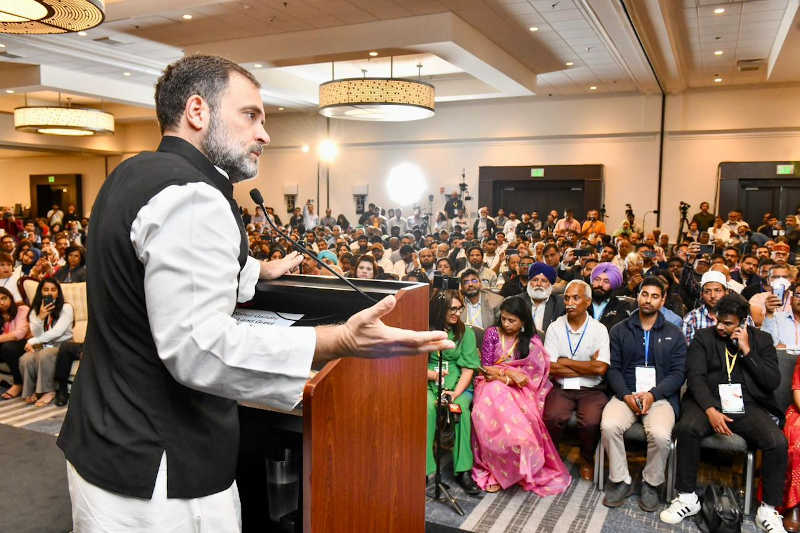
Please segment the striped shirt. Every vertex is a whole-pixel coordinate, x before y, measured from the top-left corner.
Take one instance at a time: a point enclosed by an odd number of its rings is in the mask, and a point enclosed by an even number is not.
[[[695,334],[698,330],[717,325],[717,319],[709,313],[707,308],[704,304],[699,307],[694,309],[685,316],[683,321],[682,330],[688,344],[690,344]]]

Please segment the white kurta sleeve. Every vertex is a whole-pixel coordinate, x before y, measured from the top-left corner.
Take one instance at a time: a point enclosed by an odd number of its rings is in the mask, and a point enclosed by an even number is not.
[[[301,400],[303,388],[308,378],[316,342],[314,328],[265,326],[257,329],[233,319],[239,270],[240,234],[229,205],[221,193],[206,183],[168,186],[141,208],[131,227],[131,241],[138,257],[144,266],[144,284],[147,310],[150,327],[160,358],[172,376],[179,382],[194,389],[232,399],[254,401],[290,410]],[[258,276],[257,261],[250,257],[240,276],[240,301],[252,296]]]

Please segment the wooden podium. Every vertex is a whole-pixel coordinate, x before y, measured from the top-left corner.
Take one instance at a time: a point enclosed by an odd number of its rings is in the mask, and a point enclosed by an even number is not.
[[[279,431],[296,435],[297,443],[302,439],[302,520],[304,533],[424,533],[425,524],[426,388],[427,353],[413,356],[379,359],[342,358],[326,364],[305,386],[302,405],[292,413],[278,412],[266,406],[244,403],[240,405],[241,439],[237,478],[242,504],[244,533],[270,531],[264,522],[267,510],[264,449]],[[251,308],[306,315],[295,326],[339,323],[371,304],[366,299],[336,278],[314,276],[285,276],[277,280],[259,283]],[[388,325],[414,330],[428,330],[428,284],[353,279],[354,283],[376,299],[393,294],[398,304],[383,320]]]

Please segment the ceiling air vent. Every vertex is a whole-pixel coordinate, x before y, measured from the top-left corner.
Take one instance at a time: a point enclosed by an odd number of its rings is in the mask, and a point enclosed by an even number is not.
[[[765,64],[764,59],[746,59],[742,60],[737,60],[737,68],[739,72],[751,72],[760,70]]]

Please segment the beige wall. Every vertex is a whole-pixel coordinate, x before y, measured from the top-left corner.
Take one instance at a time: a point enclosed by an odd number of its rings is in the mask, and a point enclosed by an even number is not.
[[[105,178],[105,158],[101,156],[73,155],[38,157],[26,157],[10,159],[2,159],[2,150],[0,150],[0,206],[9,206],[19,203],[26,207],[30,206],[30,199],[29,176],[40,174],[82,174],[82,184],[83,206],[85,212],[89,212],[96,196]],[[110,160],[116,159],[111,156]]]
[[[354,220],[353,186],[368,184],[370,201],[391,208],[385,184],[390,169],[401,162],[416,163],[429,182],[423,200],[432,192],[436,197],[434,209],[441,208],[440,186],[452,191],[464,167],[472,193],[477,195],[477,176],[480,165],[604,164],[605,171],[604,198],[611,228],[618,225],[624,214],[624,203],[631,203],[639,217],[657,206],[658,137],[660,104],[659,96],[622,95],[606,97],[514,99],[440,105],[434,118],[418,122],[386,124],[331,120],[329,135],[340,143],[342,150],[330,170],[331,205],[335,214],[341,213]],[[678,201],[685,200],[695,208],[703,200],[715,200],[717,166],[722,161],[800,160],[800,105],[800,87],[779,87],[767,89],[726,89],[694,91],[667,98],[667,134],[665,140],[661,227],[673,236],[678,224]],[[314,147],[326,134],[326,120],[311,112],[270,115],[266,125],[273,141],[261,160],[259,178],[236,186],[236,195],[241,204],[252,207],[247,191],[255,185],[261,189],[267,202],[285,216],[283,192],[285,184],[297,184],[300,201],[317,197],[317,163]],[[0,178],[0,204],[27,200],[27,175],[48,172],[80,172],[87,176],[84,194],[88,206],[103,178],[103,160],[102,156],[24,159],[0,162],[9,169]],[[138,150],[154,149],[160,137],[154,122],[123,125],[117,143],[119,156],[109,159],[109,169]],[[325,170],[322,166],[320,194],[323,209],[325,205]],[[302,153],[298,147],[306,143],[312,146],[311,153]],[[647,228],[655,225],[655,214],[647,217]],[[479,206],[473,201],[472,212]]]

